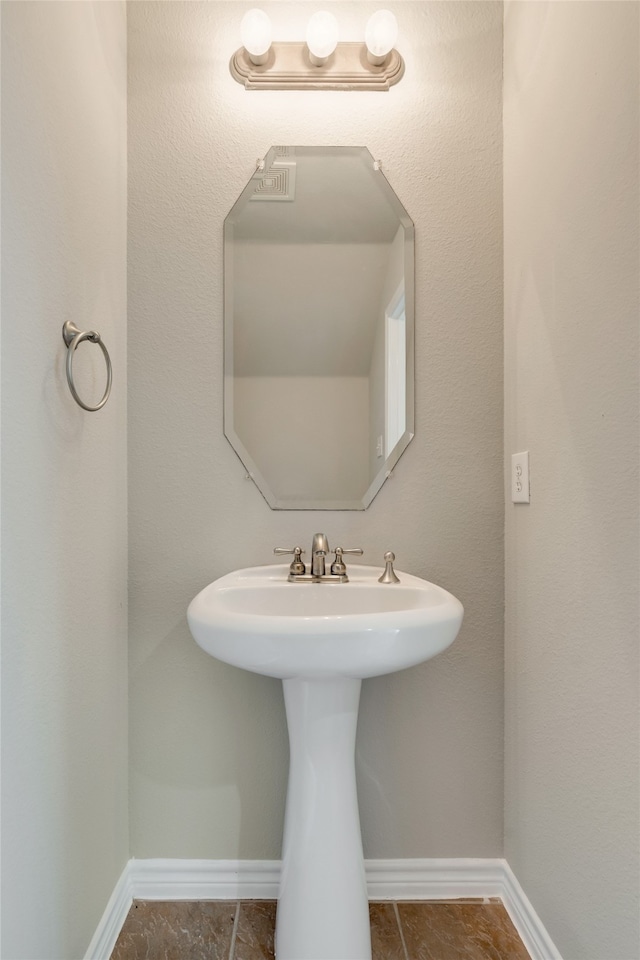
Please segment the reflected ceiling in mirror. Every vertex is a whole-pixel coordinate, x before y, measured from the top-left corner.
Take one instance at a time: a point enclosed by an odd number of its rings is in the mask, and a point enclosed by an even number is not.
[[[361,147],[273,147],[231,210],[224,224],[225,286],[225,434],[272,509],[365,509],[372,501],[414,434],[414,262],[413,223],[368,150]]]

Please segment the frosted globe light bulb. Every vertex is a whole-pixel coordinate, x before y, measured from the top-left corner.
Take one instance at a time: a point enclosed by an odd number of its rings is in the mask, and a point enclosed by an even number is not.
[[[334,51],[337,45],[339,37],[339,26],[336,17],[331,13],[324,11],[319,11],[310,18],[307,28],[306,40],[309,51],[309,57],[312,63],[317,66],[324,64],[328,58]]]
[[[270,19],[264,11],[256,7],[246,12],[241,21],[241,38],[243,46],[247,52],[252,63],[259,65],[264,64],[267,60],[272,40],[272,31]]]
[[[366,26],[365,35],[365,41],[367,49],[367,57],[370,63],[377,65],[381,65],[395,45],[398,34],[398,26],[396,18],[390,10],[379,10],[371,16]]]

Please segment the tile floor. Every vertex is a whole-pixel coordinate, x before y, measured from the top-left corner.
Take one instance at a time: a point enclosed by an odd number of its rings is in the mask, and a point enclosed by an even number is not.
[[[112,954],[111,960],[274,960],[274,932],[276,905],[275,901],[209,901],[187,902],[134,901]],[[370,904],[373,960],[531,960],[501,901],[493,899],[413,902],[379,902]]]

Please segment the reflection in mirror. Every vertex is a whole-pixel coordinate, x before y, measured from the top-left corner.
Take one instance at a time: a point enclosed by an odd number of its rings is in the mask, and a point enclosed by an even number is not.
[[[270,506],[275,509],[366,509],[413,436],[413,224],[367,148],[337,147],[273,147],[225,220],[225,434]]]

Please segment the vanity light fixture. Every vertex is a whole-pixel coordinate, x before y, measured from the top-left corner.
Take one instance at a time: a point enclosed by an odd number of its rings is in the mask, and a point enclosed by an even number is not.
[[[366,26],[364,43],[339,42],[339,25],[334,15],[325,11],[315,12],[308,24],[305,42],[271,42],[271,24],[266,12],[253,8],[244,15],[241,26],[242,47],[233,54],[230,64],[231,75],[248,90],[362,90],[385,91],[400,80],[404,73],[404,60],[395,48],[398,29],[395,16],[389,10],[379,10],[371,16]]]

